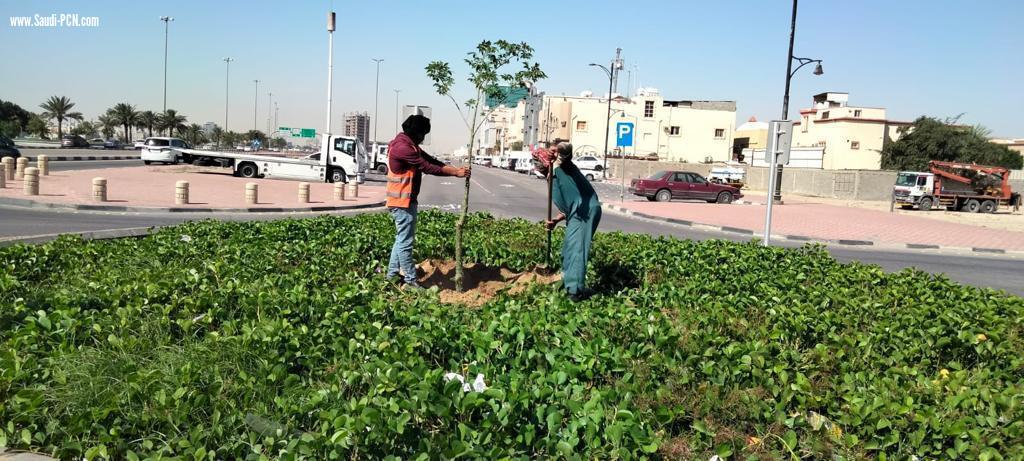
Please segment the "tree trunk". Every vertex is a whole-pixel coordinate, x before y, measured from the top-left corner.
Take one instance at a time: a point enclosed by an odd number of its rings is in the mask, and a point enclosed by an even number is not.
[[[62,140],[62,120],[59,116],[57,119],[58,123],[58,135],[57,139],[60,140]]]
[[[457,292],[463,292],[463,287],[462,283],[464,278],[463,269],[463,241],[464,229],[468,213],[469,196],[471,185],[471,176],[465,179],[465,190],[463,200],[461,213],[456,224],[456,268],[455,283]],[[477,98],[473,115],[470,132],[470,137],[467,162],[467,166],[471,171],[473,163],[473,156],[475,137],[477,130],[476,126],[477,116],[479,112],[480,98],[482,92],[478,90]]]

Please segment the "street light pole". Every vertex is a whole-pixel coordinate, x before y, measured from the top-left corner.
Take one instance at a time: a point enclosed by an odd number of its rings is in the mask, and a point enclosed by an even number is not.
[[[613,65],[611,70],[600,64],[592,63],[589,66],[597,67],[604,71],[607,75],[609,80],[609,85],[606,116],[605,138],[604,149],[604,171],[607,171],[608,165],[607,166],[609,152],[608,149],[610,130],[611,106],[615,66]]]
[[[399,116],[399,93],[403,90],[395,89],[396,103],[395,119],[396,121],[396,133],[400,131],[400,124],[401,122]]]
[[[260,81],[258,79],[252,81],[255,83],[254,106],[254,125],[253,130],[257,132],[257,122],[258,100],[258,86]]]
[[[381,62],[383,62],[383,59],[372,59],[376,64],[376,73],[375,96],[374,124],[374,129],[371,138],[371,145],[377,143],[377,137],[376,137],[378,126],[378,110],[379,88],[380,66]]]
[[[229,57],[223,59],[226,63],[226,81],[225,104],[225,114],[224,131],[229,133],[228,124],[228,114],[229,92],[229,76],[230,62],[234,60]]]
[[[822,75],[823,72],[820,59],[814,59],[794,57],[793,53],[797,12],[798,0],[793,0],[791,23],[791,32],[789,42],[784,96],[783,101],[782,120],[788,120],[789,101],[790,93],[791,79],[796,72],[805,65],[812,63],[818,63],[814,71],[814,75]],[[783,166],[780,162],[776,167],[774,185],[772,192],[772,201],[781,204],[782,202],[781,191],[781,187],[783,171]],[[800,64],[796,69],[792,69],[794,59]],[[771,163],[768,157],[769,153],[766,150],[766,156],[765,161]]]
[[[267,121],[267,133],[268,139],[272,132],[271,121],[271,114],[272,96],[272,92],[268,92],[268,104],[267,108],[268,112]]]
[[[167,73],[168,51],[168,42],[169,26],[169,22],[174,20],[174,18],[169,16],[161,16],[160,19],[161,21],[165,22],[165,43],[164,76],[163,106],[163,110],[166,114],[167,106]]]

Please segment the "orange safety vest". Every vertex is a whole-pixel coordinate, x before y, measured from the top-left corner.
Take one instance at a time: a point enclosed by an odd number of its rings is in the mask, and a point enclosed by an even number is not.
[[[404,173],[394,173],[389,167],[387,175],[386,200],[386,207],[410,208],[413,189],[413,182],[415,174],[415,170],[410,168]]]

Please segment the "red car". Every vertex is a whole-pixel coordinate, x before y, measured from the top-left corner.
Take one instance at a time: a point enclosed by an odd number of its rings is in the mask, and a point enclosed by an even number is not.
[[[697,173],[681,171],[661,171],[645,179],[633,179],[630,186],[630,192],[635,195],[646,197],[650,201],[664,202],[673,199],[685,199],[704,200],[710,203],[729,203],[743,196],[738,189],[728,185],[712,183]]]

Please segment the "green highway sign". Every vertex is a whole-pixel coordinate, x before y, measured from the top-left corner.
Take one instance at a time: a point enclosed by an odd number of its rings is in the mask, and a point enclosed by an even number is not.
[[[293,138],[314,138],[316,135],[316,129],[300,128],[279,127],[277,131],[287,133]]]

